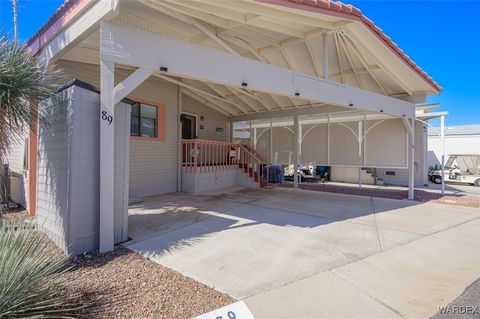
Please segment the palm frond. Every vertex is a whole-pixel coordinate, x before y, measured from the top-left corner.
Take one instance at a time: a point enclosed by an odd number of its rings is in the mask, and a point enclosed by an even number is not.
[[[48,119],[41,117],[39,111],[47,99],[52,96],[61,84],[63,79],[61,70],[57,69],[53,66],[49,65],[35,57],[32,57],[28,52],[26,46],[18,46],[7,36],[0,36],[0,161],[4,158],[13,145],[18,142],[28,129],[36,131],[37,122],[41,125],[48,125]]]

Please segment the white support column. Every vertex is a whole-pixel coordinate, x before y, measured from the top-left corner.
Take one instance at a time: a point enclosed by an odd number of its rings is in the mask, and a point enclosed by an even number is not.
[[[271,118],[270,121],[270,162],[273,163],[274,163],[273,152],[273,124]]]
[[[99,252],[105,252],[114,250],[114,70],[115,66],[113,62],[108,62],[100,60],[100,105],[100,164],[100,217],[99,240]]]
[[[358,185],[360,189],[362,186],[362,180],[361,171],[361,167],[358,167]]]
[[[328,34],[327,32],[323,34],[322,39],[322,67],[323,77],[324,79],[328,79],[328,47],[327,42],[328,38]]]
[[[408,165],[409,174],[408,185],[409,189],[408,190],[408,199],[412,200],[416,199],[414,197],[415,174],[414,164],[415,162],[415,120],[414,118],[412,119],[406,119],[409,124],[408,134],[409,138],[409,148],[408,152],[409,156]]]
[[[234,139],[233,131],[234,127],[234,122],[230,121],[229,124],[229,142],[232,143],[233,143]]]
[[[257,147],[257,129],[255,128],[253,128],[253,147],[255,151]]]
[[[302,147],[303,133],[303,129],[301,124],[299,124],[299,128],[298,126],[299,132],[298,147],[299,161],[301,161],[302,157]]]
[[[442,174],[441,177],[441,193],[444,194],[445,190],[444,175],[445,155],[445,117],[443,114],[440,118],[440,128],[441,146],[442,150],[441,157],[441,170]]]
[[[295,115],[294,118],[294,148],[293,146],[294,152],[294,188],[298,190],[299,178],[298,170],[299,160],[299,144],[300,140],[299,135],[299,124],[298,115]]]
[[[177,126],[178,124],[177,131],[177,192],[182,192],[182,165],[183,160],[182,151],[183,153],[182,146],[182,123],[180,119],[183,111],[182,90],[182,86],[177,86]]]
[[[327,117],[327,165],[330,165],[330,114],[328,114]]]

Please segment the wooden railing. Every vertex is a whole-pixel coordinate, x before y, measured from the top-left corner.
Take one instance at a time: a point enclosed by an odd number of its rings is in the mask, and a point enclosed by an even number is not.
[[[242,144],[244,143],[240,144],[244,147],[256,157],[263,163],[269,163],[269,161],[260,153],[255,150],[252,146],[248,144]]]
[[[232,169],[238,167],[235,154],[237,148],[237,144],[224,142],[205,140],[194,139],[190,140],[182,140],[182,164],[184,171],[193,172],[206,172],[218,170]]]
[[[181,149],[182,163],[182,167],[185,172],[197,173],[236,169],[240,168],[256,182],[262,185],[264,184],[261,175],[261,168],[268,163],[242,144],[195,139],[193,140],[183,140]]]

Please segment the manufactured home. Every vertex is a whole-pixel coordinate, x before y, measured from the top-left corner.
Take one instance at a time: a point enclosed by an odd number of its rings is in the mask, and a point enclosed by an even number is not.
[[[411,198],[420,161],[415,153],[418,147],[422,148],[424,128],[418,121],[416,104],[425,103],[427,96],[440,93],[441,87],[419,67],[379,28],[354,6],[329,1],[249,0],[241,1],[97,0],[67,0],[28,43],[30,53],[62,68],[68,79],[43,112],[52,123],[28,135],[26,187],[29,213],[35,214],[38,225],[67,253],[72,255],[95,249],[108,251],[128,237],[128,202],[148,196],[181,191],[199,192],[235,186],[263,187],[262,167],[272,163],[288,163],[298,166],[302,161],[315,162],[334,167],[403,170]],[[234,129],[246,123],[250,126],[269,125],[254,147],[233,142]],[[294,186],[298,187],[299,177],[295,172]]]

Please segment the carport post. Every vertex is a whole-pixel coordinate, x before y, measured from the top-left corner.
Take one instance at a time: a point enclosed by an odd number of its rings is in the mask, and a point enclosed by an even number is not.
[[[115,67],[114,63],[100,60],[100,112],[99,116],[100,132],[100,172],[99,172],[100,186],[99,249],[100,253],[114,250],[114,71]]]
[[[413,200],[414,198],[414,191],[415,175],[414,166],[415,158],[414,154],[415,144],[415,119],[413,118],[414,119],[409,119],[406,121],[410,124],[409,127],[408,131],[409,141],[409,148],[410,148],[408,153],[409,155],[408,167],[409,171],[409,177],[408,184],[409,188],[408,193],[408,199]]]
[[[270,148],[270,162],[272,163],[274,162],[273,155],[273,126],[272,119],[270,119]]]
[[[299,176],[298,172],[299,158],[300,139],[299,136],[299,124],[298,115],[294,115],[294,188],[298,190]]]
[[[177,140],[178,138],[177,145],[177,192],[182,192],[182,167],[183,163],[182,150],[183,145],[182,144],[182,125],[181,116],[183,111],[182,108],[182,87],[177,85],[177,115],[178,115],[177,119],[178,123],[177,132]]]
[[[444,176],[445,155],[445,117],[443,114],[440,118],[440,124],[441,144],[442,151],[441,158],[441,170],[442,174],[441,179],[441,194],[444,194],[445,189]]]

